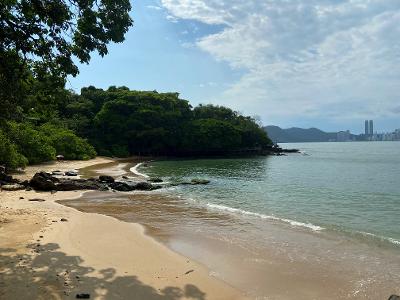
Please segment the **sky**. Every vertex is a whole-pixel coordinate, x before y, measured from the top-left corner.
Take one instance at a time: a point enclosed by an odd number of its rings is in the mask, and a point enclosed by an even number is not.
[[[131,15],[135,23],[127,34],[124,43],[110,45],[108,55],[102,58],[94,54],[89,65],[80,65],[80,74],[75,78],[70,78],[67,87],[79,92],[80,88],[91,85],[101,88],[107,88],[112,85],[128,87],[137,90],[150,90],[178,92],[194,106],[200,103],[224,105],[246,115],[255,116],[265,125],[277,125],[284,128],[293,127],[316,127],[326,131],[350,130],[354,133],[361,133],[364,129],[364,119],[373,119],[377,132],[390,131],[400,126],[400,0],[157,0],[137,1],[133,2]]]

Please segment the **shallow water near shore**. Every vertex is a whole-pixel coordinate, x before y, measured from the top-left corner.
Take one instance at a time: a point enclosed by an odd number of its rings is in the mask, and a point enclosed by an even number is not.
[[[195,259],[209,267],[211,275],[223,279],[256,299],[387,299],[391,293],[400,293],[400,225],[398,221],[400,210],[400,143],[324,143],[283,145],[289,148],[300,148],[304,154],[293,154],[283,157],[271,157],[236,159],[159,161],[137,167],[134,172],[161,177],[169,182],[200,178],[211,179],[211,184],[204,186],[180,186],[149,193],[135,193],[129,194],[92,192],[77,200],[66,201],[67,205],[86,211],[104,213],[126,221],[141,223],[146,226],[148,233],[178,252]]]

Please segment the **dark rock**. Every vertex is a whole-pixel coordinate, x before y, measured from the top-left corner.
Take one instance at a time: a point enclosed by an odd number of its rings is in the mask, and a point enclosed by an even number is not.
[[[15,191],[25,189],[25,186],[24,186],[20,184],[6,184],[1,186],[2,190],[9,191]]]
[[[65,218],[61,218],[60,221],[62,222],[66,222],[69,221]]]
[[[124,176],[121,177],[124,179],[130,179],[128,177],[124,175]]]
[[[127,184],[128,183],[122,182],[120,182],[116,181],[110,184],[109,183],[109,187],[115,190],[120,191],[126,192],[135,190],[135,186]]]
[[[152,177],[148,179],[149,182],[158,183],[164,182],[163,181],[161,178],[157,177]]]
[[[1,171],[0,172],[0,181],[5,182],[5,183],[12,182],[13,179],[12,176],[5,174],[5,172]]]
[[[210,181],[209,180],[201,179],[192,179],[191,182],[191,184],[196,185],[200,185],[198,184],[205,185],[210,183]]]
[[[391,295],[388,300],[400,300],[400,296],[396,295]]]
[[[59,181],[58,179],[45,172],[37,172],[29,182],[31,187],[32,187],[36,190],[44,191],[48,191],[55,190],[55,183]]]
[[[59,181],[60,182],[55,185],[55,190],[59,191],[63,191],[84,190],[98,190],[103,189],[106,187],[105,185],[95,181],[91,181],[83,179],[73,180],[68,179],[64,179]]]
[[[64,156],[62,155],[57,155],[56,158],[58,160],[64,160]]]
[[[78,176],[78,172],[73,170],[71,170],[66,172],[63,174],[66,176]]]
[[[38,198],[32,198],[34,199],[30,199],[27,201],[36,202],[43,202],[46,200]]]
[[[99,176],[99,178],[100,182],[111,183],[113,183],[115,181],[113,177],[105,175],[103,175]]]
[[[90,299],[90,294],[86,293],[81,293],[76,295],[76,299]]]
[[[136,184],[135,187],[136,190],[145,190],[149,191],[154,189],[153,185],[151,183],[145,182],[140,182]]]

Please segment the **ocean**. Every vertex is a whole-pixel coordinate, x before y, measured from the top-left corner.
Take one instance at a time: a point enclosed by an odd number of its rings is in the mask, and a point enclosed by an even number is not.
[[[219,278],[240,289],[249,297],[255,299],[386,299],[392,294],[400,294],[400,142],[355,142],[351,143],[317,143],[281,144],[285,148],[298,148],[302,153],[274,156],[230,159],[158,160],[135,165],[129,170],[136,175],[147,177],[161,177],[165,183],[176,183],[196,178],[210,180],[209,185],[188,185],[168,186],[155,192],[113,193],[88,193],[81,199],[69,201],[68,205],[76,207],[84,211],[104,213],[129,222],[137,222],[144,225],[148,234],[174,250],[207,266],[211,275]]]

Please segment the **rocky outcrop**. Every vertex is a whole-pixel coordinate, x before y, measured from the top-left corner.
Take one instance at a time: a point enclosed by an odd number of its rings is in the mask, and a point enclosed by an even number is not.
[[[400,300],[400,296],[396,295],[391,295],[388,300]]]
[[[60,180],[54,177],[50,174],[45,172],[37,172],[29,182],[29,185],[36,190],[43,191],[49,191],[56,190],[55,182],[56,184]]]

